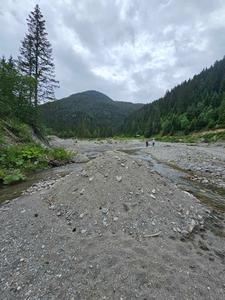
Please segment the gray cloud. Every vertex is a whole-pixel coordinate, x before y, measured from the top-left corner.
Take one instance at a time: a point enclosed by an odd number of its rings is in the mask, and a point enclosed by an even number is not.
[[[55,92],[57,97],[63,97],[73,93],[89,89],[95,89],[103,92],[116,100],[140,102],[149,102],[163,96],[165,92],[186,79],[191,77],[224,56],[225,32],[225,2],[221,0],[141,0],[84,0],[80,1],[66,0],[10,0],[6,1],[0,0],[0,55],[10,55],[17,56],[20,43],[26,31],[26,17],[37,2],[40,6],[45,18],[50,40],[53,46],[57,77],[60,81],[60,89]]]

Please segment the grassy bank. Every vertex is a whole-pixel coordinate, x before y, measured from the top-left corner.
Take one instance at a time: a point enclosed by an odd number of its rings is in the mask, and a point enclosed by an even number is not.
[[[28,175],[33,172],[39,170],[46,169],[51,167],[69,162],[74,154],[61,148],[53,148],[45,147],[38,143],[37,144],[38,137],[33,135],[34,134],[30,127],[16,120],[5,121],[0,121],[0,185],[4,184],[6,185],[25,180]]]
[[[53,149],[45,148],[37,144],[21,144],[23,145],[18,145],[0,148],[0,184],[11,184],[20,181],[25,180],[28,175],[32,172],[39,170],[50,168],[52,166],[57,165],[64,164],[70,161],[73,154],[61,148],[57,148]]]

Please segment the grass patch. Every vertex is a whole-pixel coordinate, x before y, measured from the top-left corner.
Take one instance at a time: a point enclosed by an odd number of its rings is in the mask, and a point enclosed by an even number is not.
[[[45,148],[37,144],[29,144],[25,145],[19,145],[0,148],[0,184],[11,184],[20,181],[25,180],[27,175],[31,172],[38,170],[49,168],[52,164],[50,163],[53,161],[57,161],[63,164],[69,162],[74,154],[61,148],[55,148],[51,149]]]

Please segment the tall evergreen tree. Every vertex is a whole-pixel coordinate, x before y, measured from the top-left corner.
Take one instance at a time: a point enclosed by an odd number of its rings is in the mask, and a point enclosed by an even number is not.
[[[54,99],[54,88],[58,87],[58,83],[55,79],[54,65],[53,60],[51,44],[48,40],[45,25],[45,21],[38,5],[36,5],[34,9],[30,14],[27,20],[28,32],[22,42],[22,45],[20,49],[19,63],[19,67],[21,71],[24,75],[32,76],[35,80],[35,87],[34,96],[30,92],[30,100],[34,102],[34,105],[37,109],[38,103],[42,102],[46,100],[50,100]]]

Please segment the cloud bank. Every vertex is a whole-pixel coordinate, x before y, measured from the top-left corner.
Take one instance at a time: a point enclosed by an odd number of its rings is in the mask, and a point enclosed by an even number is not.
[[[0,55],[10,56],[17,56],[20,43],[27,29],[26,24],[26,17],[38,2],[46,20],[46,25],[53,48],[55,61],[57,78],[60,82],[60,89],[56,91],[56,96],[60,98],[76,92],[92,89],[98,90],[117,100],[139,102],[150,102],[164,95],[166,91],[209,66],[219,59],[223,58],[225,51],[225,4],[224,0],[135,0],[84,0],[80,1],[68,0],[6,0],[0,0]]]

